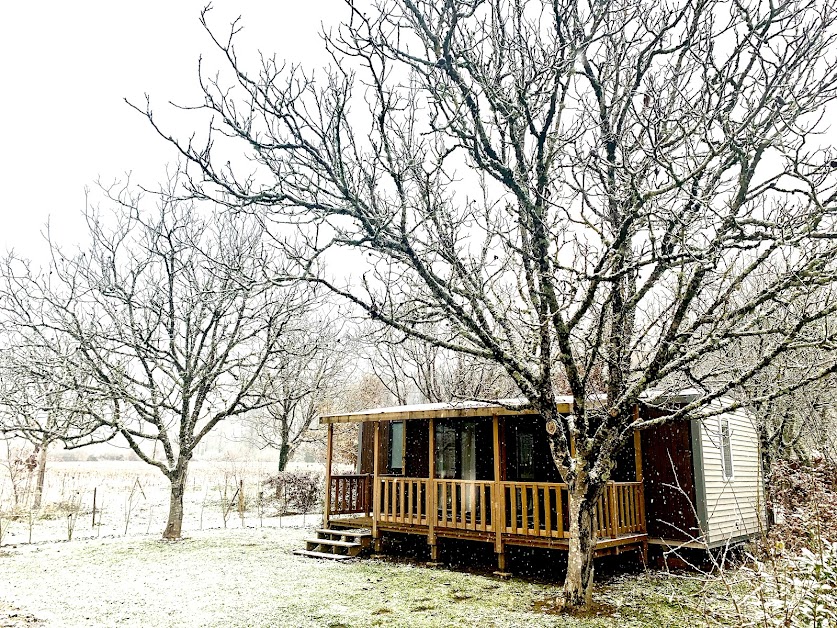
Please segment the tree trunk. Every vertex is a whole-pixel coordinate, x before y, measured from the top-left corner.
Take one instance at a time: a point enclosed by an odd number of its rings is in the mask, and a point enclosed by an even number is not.
[[[279,455],[278,470],[280,473],[286,470],[289,459],[290,448],[286,441],[283,441],[282,445],[280,446]]]
[[[163,534],[163,539],[175,540],[179,539],[181,535],[183,516],[184,512],[183,507],[183,499],[186,486],[187,467],[186,462],[182,462],[178,467],[174,475],[170,478],[171,484],[170,506],[167,524]]]
[[[36,484],[36,489],[33,507],[34,510],[40,510],[45,480],[45,476],[47,459],[47,449],[48,443],[45,442],[41,444],[37,462],[38,466]]]
[[[584,487],[569,492],[569,547],[566,578],[564,584],[562,605],[568,609],[577,609],[587,607],[591,602],[594,571],[593,552],[595,545],[594,513],[596,498],[590,498],[590,492]]]
[[[765,504],[766,522],[766,526],[768,530],[775,524],[775,513],[770,490],[773,462],[773,455],[771,449],[771,444],[766,425],[762,424],[758,429],[760,441],[760,448],[762,476],[762,493]]]

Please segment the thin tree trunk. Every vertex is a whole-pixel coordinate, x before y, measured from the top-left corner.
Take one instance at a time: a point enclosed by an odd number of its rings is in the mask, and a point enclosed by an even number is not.
[[[569,547],[567,569],[563,592],[563,606],[568,609],[585,607],[591,604],[594,572],[593,553],[595,545],[595,530],[593,526],[595,503],[595,499],[591,499],[585,487],[578,487],[569,493]]]
[[[760,441],[760,448],[762,476],[762,491],[765,504],[766,522],[766,526],[769,530],[775,523],[775,514],[770,491],[770,482],[772,473],[773,461],[773,455],[771,449],[771,440],[767,432],[767,426],[763,424],[758,429]]]
[[[184,511],[183,506],[183,500],[186,486],[187,464],[184,460],[180,462],[174,475],[170,478],[171,482],[170,507],[167,524],[163,534],[163,539],[176,540],[181,537],[182,525]]]
[[[48,443],[44,441],[41,445],[37,461],[38,467],[36,483],[36,489],[33,507],[36,511],[40,509],[45,481],[45,477],[47,458],[47,449]]]

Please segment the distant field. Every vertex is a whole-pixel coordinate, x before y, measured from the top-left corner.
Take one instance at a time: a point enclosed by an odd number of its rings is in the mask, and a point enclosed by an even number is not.
[[[15,518],[9,518],[13,508],[11,485],[7,475],[0,476],[0,513],[3,529],[2,545],[22,543],[47,541],[68,540],[68,512],[77,510],[72,537],[76,539],[129,535],[161,535],[168,515],[169,490],[168,481],[159,470],[139,461],[89,461],[81,462],[49,461],[41,513],[30,518],[25,510],[17,509]],[[224,527],[224,512],[228,509],[226,527],[242,527],[236,503],[229,507],[239,483],[243,480],[246,503],[244,526],[279,526],[285,522],[276,517],[276,507],[264,482],[270,474],[275,473],[275,465],[270,462],[239,460],[223,461],[193,461],[185,497],[184,532]],[[92,523],[94,489],[96,494],[96,526]],[[320,471],[319,465],[298,465],[292,468],[309,468]],[[262,492],[260,509],[258,492]]]
[[[596,599],[608,606],[601,616],[583,620],[553,615],[536,610],[539,602],[556,593],[558,586],[515,579],[504,581],[484,575],[421,567],[411,563],[365,559],[343,563],[326,562],[293,556],[291,550],[302,546],[306,531],[301,529],[254,528],[197,532],[177,543],[147,538],[95,540],[20,546],[0,551],[0,571],[4,585],[0,592],[0,626],[149,626],[172,627],[197,626],[237,627],[252,626],[355,628],[374,626],[456,627],[641,626],[668,628],[726,624],[721,614],[730,608],[720,584],[645,574],[624,576],[596,586]]]

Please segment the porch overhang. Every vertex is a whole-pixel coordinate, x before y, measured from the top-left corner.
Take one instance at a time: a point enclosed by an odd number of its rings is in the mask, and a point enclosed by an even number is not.
[[[448,402],[400,406],[363,410],[351,413],[322,415],[319,422],[326,424],[341,423],[354,423],[376,421],[398,421],[416,419],[448,419],[499,416],[535,415],[537,411],[531,408],[524,399],[508,399],[495,402],[475,401]],[[562,396],[557,399],[558,411],[563,414],[571,414],[573,407],[572,396]]]

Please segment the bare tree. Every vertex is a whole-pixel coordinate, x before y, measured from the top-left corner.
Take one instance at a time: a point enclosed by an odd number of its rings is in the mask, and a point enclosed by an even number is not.
[[[299,446],[305,443],[322,441],[321,435],[311,432],[311,427],[325,406],[331,405],[340,387],[346,365],[351,356],[335,322],[327,318],[318,321],[311,317],[306,321],[298,321],[299,332],[287,335],[284,344],[285,351],[262,376],[261,390],[270,403],[245,421],[252,428],[257,446],[274,448],[279,452],[278,471],[282,472]]]
[[[70,449],[108,440],[111,434],[100,430],[100,424],[94,417],[101,413],[101,404],[79,393],[88,379],[83,372],[68,369],[66,346],[55,335],[51,335],[50,348],[47,352],[37,346],[41,343],[19,329],[11,328],[3,331],[0,349],[0,433],[25,439],[35,447],[31,458],[37,469],[36,483],[32,509],[40,509],[43,494],[49,448],[56,443],[62,443]]]
[[[589,603],[593,579],[593,508],[611,473],[614,454],[637,430],[660,422],[705,417],[709,404],[748,382],[779,356],[799,348],[834,344],[834,330],[815,323],[837,309],[830,287],[835,279],[835,155],[817,145],[823,111],[836,97],[835,24],[837,8],[817,0],[625,2],[562,0],[380,0],[364,11],[348,1],[346,22],[324,38],[333,65],[321,76],[267,57],[251,72],[236,54],[237,21],[223,37],[206,28],[228,65],[220,72],[200,72],[204,108],[213,114],[207,141],[173,137],[158,125],[150,106],[141,109],[160,134],[175,144],[190,164],[192,192],[298,225],[308,251],[295,242],[303,275],[343,295],[374,320],[434,345],[499,363],[548,425],[554,461],[569,490],[570,541],[563,601],[570,608]],[[632,408],[641,399],[663,404],[670,389],[691,383],[699,366],[745,337],[771,336],[767,351],[735,378],[703,389],[693,402],[652,421],[636,421]],[[363,250],[370,268],[352,284],[319,275],[317,263],[334,246]],[[241,140],[248,167],[236,169],[213,139],[217,133]],[[558,413],[555,381],[563,382],[574,399],[573,415]],[[837,370],[833,363],[807,373],[794,387]],[[744,297],[739,289],[756,275],[764,279]],[[787,387],[764,394],[762,402],[790,391]]]
[[[6,318],[34,340],[43,354],[67,346],[68,372],[86,376],[76,380],[77,394],[95,401],[110,400],[109,410],[94,415],[100,428],[123,440],[144,462],[159,469],[171,483],[170,508],[163,538],[174,539],[181,537],[184,493],[190,460],[197,446],[221,421],[266,407],[270,401],[259,387],[264,374],[284,352],[284,339],[298,331],[297,320],[312,304],[311,295],[294,289],[279,290],[266,278],[275,273],[272,256],[264,244],[262,228],[256,220],[209,212],[171,196],[174,182],[168,192],[158,196],[156,209],[144,211],[142,197],[125,188],[106,189],[114,209],[106,212],[89,209],[85,214],[90,240],[87,247],[70,254],[50,239],[51,264],[40,273],[13,255],[6,260],[1,304]]]
[[[443,402],[455,399],[478,400],[494,400],[519,396],[519,392],[510,377],[496,362],[476,356],[455,352],[410,336],[406,336],[389,327],[366,335],[367,348],[365,352],[372,372],[386,388],[397,403],[406,404],[416,397],[423,402]]]
[[[791,353],[774,362],[742,386],[740,393],[754,415],[761,442],[762,469],[765,480],[769,483],[774,462],[778,460],[793,460],[810,461],[812,455],[822,455],[833,462],[837,457],[837,424],[836,419],[835,375],[798,386],[799,382],[807,379],[810,372],[821,370],[823,366],[837,361],[832,350],[812,349]],[[763,337],[747,344],[749,361],[745,356],[738,356],[746,364],[764,354]],[[781,388],[791,388],[792,392],[776,398],[770,393]],[[736,356],[726,356],[728,362]]]
[[[347,412],[352,412],[364,409],[379,407],[392,403],[391,395],[379,378],[373,374],[360,370],[357,377],[344,382],[334,399],[332,407],[328,408],[326,413]],[[334,448],[333,457],[335,461],[347,464],[356,465],[358,461],[358,450],[359,424],[355,423],[334,424]]]

